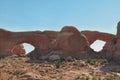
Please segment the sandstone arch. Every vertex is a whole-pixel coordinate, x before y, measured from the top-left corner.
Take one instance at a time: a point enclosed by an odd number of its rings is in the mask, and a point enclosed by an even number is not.
[[[101,40],[97,40],[93,42],[94,43],[90,45],[90,49],[91,47],[95,52],[99,52],[103,50],[104,45],[105,47],[106,42]]]
[[[51,40],[56,38],[59,33],[58,31],[43,31],[42,34],[46,35],[50,40],[51,38]]]
[[[115,35],[108,33],[100,32],[96,31],[92,31],[87,30],[83,31],[80,32],[86,36],[88,40],[90,45],[95,41],[97,40],[101,40],[107,42],[105,43],[110,42],[114,37],[115,39]]]
[[[39,53],[44,52],[44,54],[48,52],[46,50],[50,49],[49,48],[49,40],[46,36],[41,34],[41,32],[37,31],[35,31],[31,32],[33,31],[29,32],[13,32],[7,31],[3,29],[0,29],[0,44],[1,42],[0,47],[0,56],[6,56],[13,55],[12,51],[11,51],[14,47],[15,46],[23,43],[27,43],[32,44],[35,48],[35,50],[31,53],[35,53],[35,54]]]
[[[21,45],[23,43],[28,43],[34,46],[35,47],[34,51],[33,51],[29,54],[30,58],[34,59],[39,59],[40,56],[44,56],[49,55],[50,52],[51,54],[51,51],[56,51],[58,50],[62,52],[62,56],[71,56],[77,58],[82,58],[94,56],[94,51],[90,48],[90,44],[91,44],[97,39],[105,41],[107,43],[106,45],[112,41],[110,40],[114,40],[119,40],[119,35],[117,35],[117,39],[115,37],[115,35],[101,32],[93,31],[83,31],[81,32],[77,30],[74,26],[66,26],[62,28],[61,31],[46,31],[42,32],[38,31],[18,32],[14,32],[3,30],[5,29],[0,29],[0,56],[6,56],[13,55],[14,51],[11,50],[17,45]],[[111,45],[106,48],[110,48]],[[118,49],[120,47],[116,48]],[[120,45],[116,45],[118,46]]]

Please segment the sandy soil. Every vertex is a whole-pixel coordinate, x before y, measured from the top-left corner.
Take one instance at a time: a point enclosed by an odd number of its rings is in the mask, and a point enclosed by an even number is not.
[[[120,65],[113,63],[114,62],[109,63],[107,60],[103,59],[86,59],[82,60],[66,61],[62,61],[50,62],[46,61],[42,62],[32,61],[34,62],[29,61],[29,58],[24,56],[25,57],[20,57],[14,56],[12,57],[8,57],[0,59],[0,80],[120,80]]]

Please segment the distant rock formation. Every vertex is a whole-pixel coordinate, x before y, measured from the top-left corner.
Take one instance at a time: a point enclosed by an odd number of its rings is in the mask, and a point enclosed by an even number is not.
[[[47,58],[53,60],[50,58],[54,57],[54,61],[55,60],[62,58],[79,58],[77,59],[85,58],[89,58],[96,57],[96,55],[101,56],[101,55],[95,53],[90,47],[90,46],[94,41],[99,40],[105,41],[106,43],[102,51],[100,52],[105,58],[113,60],[119,63],[120,59],[120,22],[119,22],[117,26],[117,34],[115,35],[112,34],[95,31],[81,31],[81,32],[78,30],[73,26],[65,26],[59,31],[42,31],[44,32],[38,31],[18,32],[13,32],[2,29],[0,29],[0,57],[5,56],[10,56],[14,54],[25,54],[25,52],[24,48],[22,44],[24,43],[28,43],[34,46],[35,48],[33,51],[28,54],[28,56],[32,59],[45,59]]]

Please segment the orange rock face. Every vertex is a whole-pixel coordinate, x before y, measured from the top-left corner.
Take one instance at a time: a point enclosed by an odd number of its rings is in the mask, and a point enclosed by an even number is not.
[[[38,31],[24,32],[12,32],[1,29],[0,30],[0,44],[1,42],[0,47],[0,56],[6,56],[13,55],[12,49],[13,51],[14,47],[23,43],[28,43],[34,46],[35,48],[34,52],[33,50],[32,53],[36,54],[39,53],[43,53],[41,52],[46,53],[49,51],[49,42],[50,44],[48,37],[45,37],[47,36],[40,34],[42,33]]]
[[[22,45],[20,44],[24,43],[28,43],[34,46],[36,48],[28,55],[32,58],[36,58],[38,59],[39,57],[48,55],[52,52],[60,51],[62,52],[62,56],[70,56],[80,58],[78,57],[88,56],[88,52],[91,51],[93,51],[89,48],[89,44],[87,40],[75,27],[69,26],[64,26],[60,32],[52,31],[46,31],[42,32],[38,31],[20,32],[14,32],[8,31],[1,29],[0,30],[0,56],[7,56],[15,54],[25,54],[25,51]]]
[[[117,37],[119,37],[120,35],[120,22],[118,22],[117,27]]]
[[[95,41],[97,40],[101,40],[106,42],[106,43],[110,41],[114,38],[115,38],[115,35],[108,33],[101,32],[95,31],[90,31],[86,30],[88,31],[82,31],[80,32],[86,36],[88,40],[90,45]]]
[[[14,53],[12,54],[22,55],[20,54],[25,54],[26,52],[23,45],[21,44],[19,45],[18,45],[14,47],[12,52]]]
[[[43,34],[47,36],[47,38],[48,36],[50,40],[51,38],[51,40],[56,38],[59,32],[57,31],[44,31]]]
[[[117,34],[115,39],[114,37],[114,39],[111,43],[113,44],[111,46],[113,54],[113,60],[119,63],[120,63],[120,22],[118,22],[117,27]]]
[[[69,56],[77,58],[81,58],[88,57],[88,55],[91,56],[88,54],[91,50],[92,51],[89,47],[89,45],[87,39],[81,34],[80,33],[75,27],[71,26],[65,26],[65,28],[64,26],[58,35],[56,39],[56,42],[59,44],[57,44],[60,50],[61,49],[62,50],[64,54],[62,55],[67,56]]]
[[[95,31],[83,31],[81,32],[78,30],[73,26],[66,26],[61,29],[61,31],[42,31],[44,32],[38,31],[18,32],[13,32],[2,29],[0,29],[0,57],[5,56],[10,56],[14,54],[25,54],[25,51],[23,45],[20,44],[24,43],[28,43],[34,46],[35,48],[33,51],[28,54],[31,59],[41,59],[41,57],[44,58],[48,56],[53,56],[50,54],[56,55],[54,56],[59,56],[59,58],[64,57],[69,57],[69,56],[73,58],[89,58],[95,56],[94,52],[90,47],[90,46],[94,41],[98,40],[102,40],[106,42],[106,45],[105,45],[103,50],[102,51],[105,57],[112,59],[115,61],[119,62],[120,60],[120,23],[119,21],[117,28],[117,35]]]
[[[117,26],[117,33],[115,37],[116,38],[113,38],[110,42],[106,44],[103,50],[103,53],[105,53],[106,57],[111,60],[113,60],[118,63],[120,63],[120,21]]]
[[[88,31],[82,31],[80,32],[76,29],[71,28],[73,27],[67,27],[69,28],[65,27],[60,31],[63,32],[70,32],[78,34],[80,33],[81,36],[81,32],[83,34],[82,36],[85,38],[84,36],[83,36],[84,34],[85,35],[87,39],[89,43],[90,46],[94,41],[99,40],[105,41],[107,43],[112,40],[115,36],[115,35],[107,33],[100,32],[96,31],[90,31],[86,30]],[[44,31],[42,34],[46,35],[51,41],[51,44],[54,43],[55,40],[59,33],[60,32],[54,31]],[[22,45],[18,46],[16,46],[16,47],[13,51],[14,54],[25,54],[25,51]]]

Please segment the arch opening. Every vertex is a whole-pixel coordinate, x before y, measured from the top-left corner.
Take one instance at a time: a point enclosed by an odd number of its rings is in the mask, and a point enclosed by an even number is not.
[[[27,43],[23,43],[24,48],[26,52],[26,54],[27,54],[34,50],[36,48],[32,45]]]
[[[22,54],[27,54],[34,50],[36,48],[34,46],[28,43],[21,43],[23,44],[19,44],[13,47],[15,48],[12,49],[12,53],[17,55]]]
[[[106,42],[101,40],[95,40],[97,41],[93,41],[95,42],[90,45],[90,46],[94,51],[98,52],[102,50]]]

